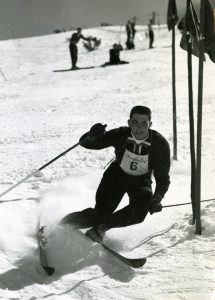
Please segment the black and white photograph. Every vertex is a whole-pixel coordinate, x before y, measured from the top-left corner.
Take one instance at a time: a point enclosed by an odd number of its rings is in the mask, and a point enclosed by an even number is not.
[[[0,167],[0,300],[172,300],[215,300],[215,138],[215,0],[0,0]]]

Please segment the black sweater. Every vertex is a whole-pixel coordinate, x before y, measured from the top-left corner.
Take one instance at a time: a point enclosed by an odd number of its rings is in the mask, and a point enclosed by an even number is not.
[[[167,141],[161,134],[154,130],[149,129],[149,137],[145,140],[146,144],[146,147],[143,147],[141,154],[149,154],[148,173],[144,175],[140,175],[144,178],[151,178],[152,174],[153,174],[156,182],[155,193],[161,195],[162,198],[168,189],[170,182],[169,178],[170,160],[170,150],[169,145]],[[106,132],[105,134],[94,140],[87,139],[89,132],[85,133],[80,139],[80,144],[85,148],[95,150],[103,149],[109,147],[114,147],[115,151],[116,158],[114,162],[120,169],[120,166],[124,153],[126,149],[130,150],[128,146],[128,138],[132,138],[131,131],[129,127],[120,127]],[[129,176],[134,178],[134,176],[130,175]]]

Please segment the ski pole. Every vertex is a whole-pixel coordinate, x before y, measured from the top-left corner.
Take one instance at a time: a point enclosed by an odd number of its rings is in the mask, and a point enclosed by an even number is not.
[[[83,143],[88,140],[88,136],[80,142],[77,143],[72,146],[54,158],[42,166],[38,169],[33,172],[11,187],[1,194],[0,193],[0,198],[5,195],[9,192],[14,189],[21,184],[21,183],[30,178],[38,172],[42,170],[51,164],[58,159],[63,156],[70,151]],[[106,125],[99,124],[101,125],[98,131],[97,129],[95,133],[97,137],[98,136],[99,136],[106,127],[108,125],[104,124]]]
[[[167,208],[171,207],[180,206],[192,204],[191,202],[186,202],[188,203],[181,203],[170,205],[163,206],[163,208]],[[206,202],[215,200],[215,198],[211,198],[211,199],[202,200],[199,202]]]
[[[81,144],[79,142],[75,144],[74,145],[63,152],[45,164],[38,169],[33,172],[11,187],[1,194],[0,193],[0,198],[8,193],[12,190],[14,189],[22,183],[33,176],[37,174],[36,173],[42,170],[51,164],[58,159],[63,156],[70,151],[75,148],[79,145]]]

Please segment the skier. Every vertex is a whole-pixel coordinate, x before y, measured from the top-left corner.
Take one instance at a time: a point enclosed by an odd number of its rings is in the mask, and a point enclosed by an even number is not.
[[[169,178],[170,160],[170,151],[168,142],[161,134],[154,130],[150,129],[152,124],[151,119],[151,111],[148,107],[142,106],[136,106],[132,108],[128,122],[128,127],[120,127],[106,132],[105,125],[98,123],[92,126],[89,132],[85,133],[80,139],[80,143],[84,148],[96,150],[103,149],[109,147],[114,147],[116,157],[104,173],[96,193],[96,202],[94,208],[88,208],[82,211],[71,213],[64,217],[61,222],[63,224],[70,224],[75,228],[91,228],[87,230],[85,234],[93,240],[101,243],[106,231],[112,228],[119,227],[123,227],[143,222],[148,212],[151,214],[162,211],[161,201],[168,189],[170,182]],[[125,207],[117,211],[116,210],[123,197],[127,192],[129,199],[129,204]],[[154,193],[152,190],[152,172],[156,183]]]
[[[148,29],[149,43],[149,49],[152,48],[153,48],[154,37],[154,33],[152,25],[153,23],[152,19],[149,20]]]
[[[78,50],[77,43],[78,43],[80,39],[85,39],[83,40],[90,41],[91,39],[91,37],[87,38],[82,35],[82,30],[79,26],[79,28],[77,28],[77,32],[72,34],[72,38],[71,36],[70,41],[69,48],[71,57],[72,65],[72,70],[75,70],[79,68],[76,66],[78,58]]]

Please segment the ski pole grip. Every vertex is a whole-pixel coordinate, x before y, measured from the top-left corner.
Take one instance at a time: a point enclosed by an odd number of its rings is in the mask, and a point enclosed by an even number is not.
[[[98,123],[94,124],[91,128],[89,134],[90,132],[90,137],[92,138],[96,138],[104,134],[105,132],[105,128],[108,126],[105,124]]]

